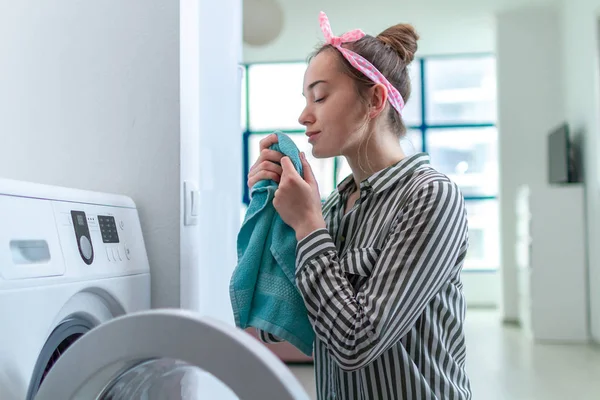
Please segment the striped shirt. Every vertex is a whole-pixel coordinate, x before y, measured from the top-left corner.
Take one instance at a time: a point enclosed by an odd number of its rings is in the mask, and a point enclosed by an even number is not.
[[[465,370],[466,347],[463,326],[466,309],[460,274],[468,245],[468,231],[464,199],[457,185],[429,165],[429,157],[422,153],[405,158],[398,163],[374,174],[360,184],[360,196],[352,208],[344,215],[347,198],[357,189],[352,176],[344,180],[324,204],[323,211],[327,227],[313,232],[297,244],[296,282],[305,302],[315,332],[314,357],[318,399],[370,400],[431,399],[471,399],[470,382]],[[269,343],[278,339],[262,333],[261,338]]]

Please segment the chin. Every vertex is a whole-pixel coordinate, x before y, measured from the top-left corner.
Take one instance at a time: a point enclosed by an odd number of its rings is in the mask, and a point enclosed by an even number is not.
[[[321,159],[330,158],[335,157],[340,155],[339,150],[335,150],[319,144],[317,141],[312,147],[312,153],[313,157]]]
[[[321,159],[334,157],[336,154],[333,153],[324,149],[320,149],[317,145],[312,148],[312,153],[313,157]]]

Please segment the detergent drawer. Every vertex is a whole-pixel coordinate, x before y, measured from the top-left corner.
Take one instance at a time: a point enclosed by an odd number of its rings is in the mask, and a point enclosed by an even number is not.
[[[48,200],[29,198],[14,196],[0,195],[0,278],[8,280],[55,276],[64,274],[65,266],[52,205]]]

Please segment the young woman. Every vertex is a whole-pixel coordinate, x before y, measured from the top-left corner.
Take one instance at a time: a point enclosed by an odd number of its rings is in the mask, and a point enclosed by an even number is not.
[[[314,354],[318,399],[471,399],[471,390],[465,367],[466,348],[463,327],[466,309],[460,276],[468,245],[467,221],[463,196],[456,184],[430,166],[428,155],[421,153],[406,158],[398,141],[407,132],[401,116],[404,102],[408,100],[411,88],[407,67],[414,58],[418,37],[412,26],[403,24],[390,27],[374,38],[355,30],[339,37],[333,36],[326,16],[322,12],[320,19],[326,42],[312,57],[304,77],[304,93],[307,103],[298,121],[304,125],[315,158],[345,156],[353,174],[341,182],[322,207],[317,184],[309,164],[303,156],[304,177],[298,174],[289,159],[268,148],[278,139],[274,134],[262,140],[260,157],[250,171],[247,181],[250,187],[262,179],[272,179],[280,183],[274,199],[274,206],[284,221],[294,229],[298,238],[296,282],[305,302],[316,336]],[[261,339],[270,342],[278,339],[262,333]]]

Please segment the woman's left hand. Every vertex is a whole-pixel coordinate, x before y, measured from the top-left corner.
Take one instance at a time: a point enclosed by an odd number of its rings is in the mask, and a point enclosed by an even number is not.
[[[317,182],[310,166],[303,152],[301,158],[304,177],[301,177],[296,170],[288,156],[281,159],[281,165],[283,170],[278,188],[275,193],[273,204],[283,221],[295,230],[297,240],[300,241],[314,231],[318,229],[327,227],[322,215],[322,209],[320,195]]]

